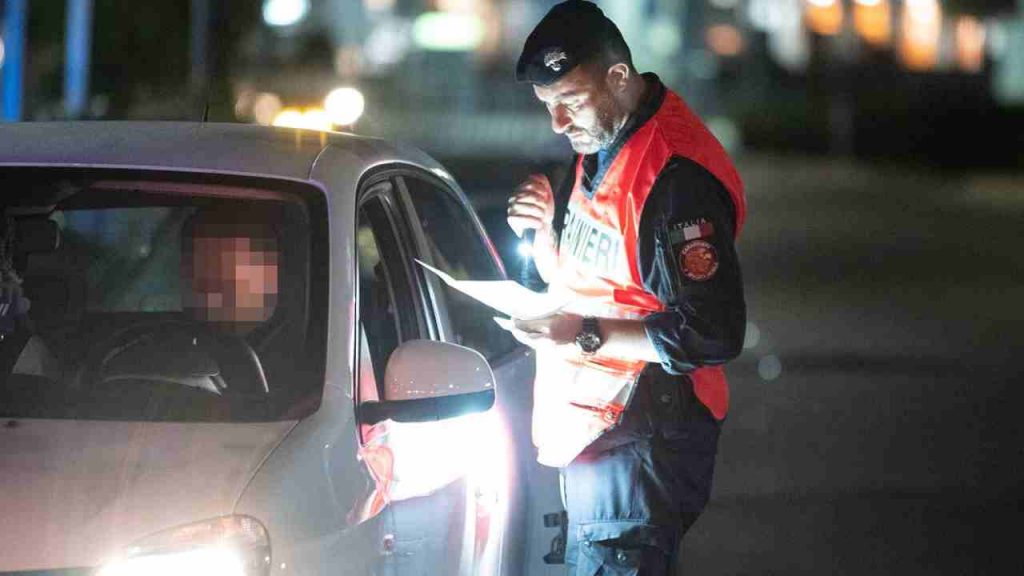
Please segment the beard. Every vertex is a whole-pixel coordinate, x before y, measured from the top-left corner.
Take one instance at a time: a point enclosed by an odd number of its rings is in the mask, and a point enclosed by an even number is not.
[[[583,155],[593,154],[611,147],[626,121],[625,114],[621,114],[616,103],[609,98],[600,104],[594,117],[593,125],[588,127],[578,127],[566,133],[574,152]]]
[[[581,134],[569,136],[571,146],[576,154],[586,155],[593,154],[608,147],[614,139],[609,139],[607,134],[593,134],[589,132],[581,132]]]

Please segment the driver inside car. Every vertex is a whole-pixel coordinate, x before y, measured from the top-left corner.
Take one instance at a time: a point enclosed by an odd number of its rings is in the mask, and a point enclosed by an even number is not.
[[[200,211],[185,223],[182,229],[181,280],[183,307],[188,316],[200,329],[190,331],[193,346],[203,348],[213,356],[217,374],[211,378],[219,389],[260,393],[269,393],[267,378],[257,353],[249,347],[263,348],[272,335],[267,332],[267,326],[277,307],[279,292],[279,265],[278,220],[271,212],[250,207],[236,207],[230,210],[218,209]]]
[[[278,219],[269,211],[240,207],[201,210],[184,223],[181,234],[180,281],[184,321],[140,325],[119,334],[99,348],[100,354],[85,370],[85,379],[109,382],[137,380],[168,382],[221,395],[263,396],[271,391],[260,354],[274,336],[269,321],[277,308],[280,253],[278,241]]]
[[[242,217],[236,212],[206,212],[198,215],[185,225],[183,231],[182,254],[182,283],[185,308],[195,320],[209,323],[224,331],[244,335],[268,320],[275,310],[278,296],[278,261],[280,253],[272,220]]]

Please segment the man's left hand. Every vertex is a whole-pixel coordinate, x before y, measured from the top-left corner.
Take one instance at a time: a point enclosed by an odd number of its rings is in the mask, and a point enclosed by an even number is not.
[[[564,313],[550,315],[545,317],[531,320],[515,320],[515,328],[512,332],[517,340],[535,349],[560,349],[568,353],[576,354],[577,350],[575,340],[582,327],[582,316]]]

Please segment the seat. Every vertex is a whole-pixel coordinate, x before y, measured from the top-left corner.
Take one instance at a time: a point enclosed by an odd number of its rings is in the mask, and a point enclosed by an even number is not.
[[[70,325],[77,324],[84,309],[86,290],[84,271],[73,258],[60,252],[32,254],[28,256],[22,287],[23,293],[31,305],[26,317],[22,318],[16,331],[7,337],[9,346],[19,351],[17,356],[3,365],[10,366],[9,373],[38,376],[57,382],[62,378],[64,361],[55,351],[64,348],[59,342],[59,335],[69,332]]]

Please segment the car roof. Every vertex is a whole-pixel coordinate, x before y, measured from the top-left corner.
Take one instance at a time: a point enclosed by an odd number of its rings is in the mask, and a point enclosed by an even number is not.
[[[0,124],[0,165],[96,166],[221,172],[309,180],[313,164],[328,146],[353,153],[331,156],[362,165],[353,167],[359,172],[378,164],[399,162],[415,164],[428,169],[441,169],[440,165],[420,151],[381,140],[348,134],[242,124],[178,122],[37,122]]]

